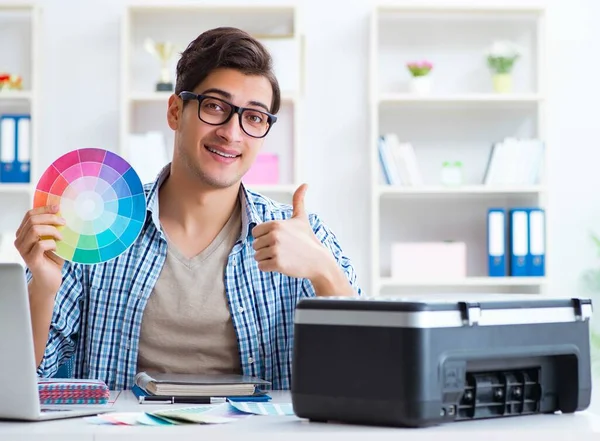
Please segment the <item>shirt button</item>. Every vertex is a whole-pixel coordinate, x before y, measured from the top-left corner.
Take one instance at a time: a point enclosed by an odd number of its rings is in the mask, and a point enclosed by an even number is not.
[[[237,257],[234,256],[232,259],[232,265],[235,266],[237,265]]]
[[[249,357],[248,359],[248,363],[252,364],[254,361],[253,357]]]
[[[237,307],[239,308],[237,309],[239,313],[243,313],[244,312],[244,308],[240,306],[241,307]]]

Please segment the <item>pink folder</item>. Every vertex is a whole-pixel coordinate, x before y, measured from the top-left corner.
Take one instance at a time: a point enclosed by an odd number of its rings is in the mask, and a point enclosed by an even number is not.
[[[279,160],[277,154],[271,153],[259,153],[257,156],[253,165],[246,174],[243,179],[244,183],[250,185],[271,185],[279,183]]]

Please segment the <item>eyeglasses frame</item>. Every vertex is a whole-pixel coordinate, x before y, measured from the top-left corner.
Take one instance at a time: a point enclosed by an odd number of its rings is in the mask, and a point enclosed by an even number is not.
[[[258,139],[264,138],[270,131],[273,125],[277,120],[277,116],[263,110],[252,108],[237,106],[219,97],[216,97],[211,95],[197,94],[187,91],[182,91],[179,95],[180,98],[185,101],[194,100],[198,101],[198,118],[203,122],[209,125],[216,126],[223,125],[229,122],[231,118],[234,114],[238,114],[240,127],[247,135],[253,138]],[[230,113],[222,123],[210,123],[204,120],[200,116],[201,104],[203,100],[208,98],[215,99],[223,102],[231,107]],[[246,110],[260,112],[268,116],[268,130],[261,136],[256,136],[252,135],[245,130],[242,121],[242,113]]]

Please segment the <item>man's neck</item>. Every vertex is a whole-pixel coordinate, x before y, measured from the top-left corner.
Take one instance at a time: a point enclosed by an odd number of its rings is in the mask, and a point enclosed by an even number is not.
[[[185,174],[179,172],[170,175],[159,191],[160,220],[168,236],[180,249],[187,248],[187,253],[192,255],[204,249],[218,234],[230,218],[239,201],[239,185],[221,189],[216,189],[199,183],[195,180],[186,178]],[[191,246],[191,240],[196,240],[196,246]]]

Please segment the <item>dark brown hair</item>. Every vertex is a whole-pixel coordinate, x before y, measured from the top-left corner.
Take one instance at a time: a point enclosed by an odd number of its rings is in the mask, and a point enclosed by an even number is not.
[[[272,86],[273,96],[270,112],[274,114],[278,112],[280,105],[280,88],[274,73],[272,57],[261,43],[246,32],[232,27],[220,27],[205,32],[201,34],[187,46],[177,64],[175,93],[178,94],[183,91],[192,91],[199,84],[214,70],[218,68],[230,68],[235,69],[246,75],[260,75],[266,77]]]

